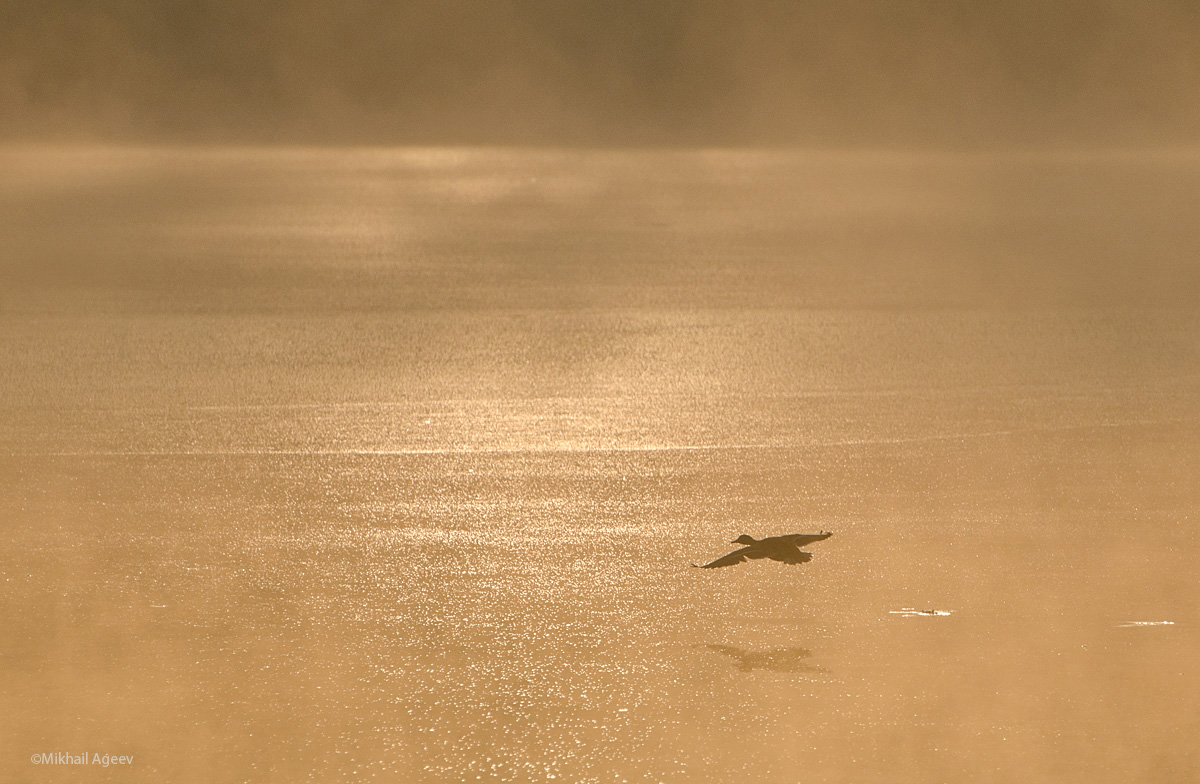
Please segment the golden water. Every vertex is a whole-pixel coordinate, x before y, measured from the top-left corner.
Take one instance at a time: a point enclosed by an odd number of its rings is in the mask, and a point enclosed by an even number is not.
[[[1199,158],[1185,155],[967,155],[455,150],[5,150],[0,164],[0,597],[0,779],[7,781],[237,782],[1194,781],[1199,774],[1197,516],[1200,505]],[[731,550],[733,537],[833,530],[802,567],[762,561],[708,572],[690,568]],[[32,754],[59,752],[134,755],[121,767],[33,765]]]

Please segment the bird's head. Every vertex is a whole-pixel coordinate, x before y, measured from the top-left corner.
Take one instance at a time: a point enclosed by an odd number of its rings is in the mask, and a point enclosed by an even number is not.
[[[746,534],[742,534],[731,543],[735,544],[739,544],[750,545],[755,544],[757,540],[750,536]]]

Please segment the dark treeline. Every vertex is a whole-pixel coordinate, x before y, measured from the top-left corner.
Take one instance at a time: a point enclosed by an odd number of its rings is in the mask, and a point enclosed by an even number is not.
[[[389,143],[422,142],[605,144],[1173,144],[1194,142],[1200,107],[1200,5],[1192,0],[1014,0],[799,1],[765,0],[419,0],[399,3],[380,0],[190,0],[0,0],[0,133],[11,139],[79,139]]]

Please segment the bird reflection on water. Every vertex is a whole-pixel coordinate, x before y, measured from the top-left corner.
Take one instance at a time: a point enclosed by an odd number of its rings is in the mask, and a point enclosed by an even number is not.
[[[784,648],[765,651],[753,651],[727,645],[709,644],[706,648],[726,655],[736,660],[737,667],[740,671],[747,672],[758,669],[780,672],[821,672],[821,668],[804,662],[813,655],[810,650],[798,647]]]

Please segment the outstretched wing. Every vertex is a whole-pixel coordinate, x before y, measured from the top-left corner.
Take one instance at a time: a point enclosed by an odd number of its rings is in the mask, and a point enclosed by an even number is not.
[[[793,548],[780,548],[771,552],[769,557],[775,560],[790,564],[798,564],[810,561],[813,557],[811,553],[803,552]]]
[[[750,558],[759,558],[766,557],[766,554],[759,551],[755,548],[751,547],[745,547],[730,553],[710,563],[704,565],[698,568],[716,568],[734,565],[741,563]]]
[[[777,537],[780,539],[786,539],[789,544],[799,547],[829,538],[831,533],[823,533],[814,535],[794,534]]]

